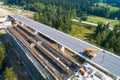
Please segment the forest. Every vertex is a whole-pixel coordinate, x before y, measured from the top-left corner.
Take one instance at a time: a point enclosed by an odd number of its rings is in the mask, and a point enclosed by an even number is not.
[[[105,48],[106,49],[119,55],[120,55],[120,24],[116,25],[112,31],[109,29],[109,24],[103,25],[105,24],[99,23],[95,31],[95,35],[94,33],[95,37],[90,41],[94,44],[96,44],[100,46]]]
[[[120,7],[120,0],[103,0],[103,2],[110,4],[114,6]]]
[[[102,0],[28,0],[5,0],[5,4],[10,5],[14,5],[23,6],[23,8],[27,10],[34,11],[35,13],[34,20],[35,18],[35,20],[50,26],[56,29],[64,32],[68,34],[71,32],[71,28],[72,24],[71,19],[74,19],[79,18],[79,20],[86,20],[88,15],[93,15],[107,18],[114,19],[120,19],[120,9],[111,11],[110,8],[102,6],[98,5],[100,4],[94,4],[99,2]],[[91,38],[90,42],[94,44],[104,48],[119,55],[120,55],[120,28],[120,24],[115,25],[114,29],[112,30],[109,29],[110,26],[108,22],[108,24],[98,23],[98,25],[95,30],[94,33],[95,38]],[[118,3],[120,2],[120,1],[116,0],[108,0],[103,0],[104,3],[106,3],[110,4],[114,6],[118,6],[119,7]],[[114,5],[113,2],[113,1],[114,1]]]

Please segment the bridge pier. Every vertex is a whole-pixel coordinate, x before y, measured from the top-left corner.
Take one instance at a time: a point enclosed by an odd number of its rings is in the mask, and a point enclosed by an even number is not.
[[[31,47],[33,48],[35,45],[34,43],[31,43],[30,46]]]
[[[38,31],[36,31],[35,30],[34,35],[37,35],[38,33]]]
[[[14,19],[13,24],[17,25],[21,23],[17,20],[15,20]]]
[[[64,46],[59,44],[58,46],[61,52],[64,52],[65,51],[65,47]]]
[[[24,25],[21,21],[20,23],[20,26],[23,27],[24,27]]]

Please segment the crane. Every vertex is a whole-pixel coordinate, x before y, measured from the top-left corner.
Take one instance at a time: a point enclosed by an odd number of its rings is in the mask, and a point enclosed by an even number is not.
[[[92,57],[96,57],[96,54],[94,53],[99,52],[105,52],[103,50],[93,49],[88,48],[84,48],[84,52],[89,56]]]

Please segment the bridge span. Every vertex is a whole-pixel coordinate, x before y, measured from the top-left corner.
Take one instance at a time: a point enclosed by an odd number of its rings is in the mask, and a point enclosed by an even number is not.
[[[84,48],[86,48],[99,49],[104,50],[100,48],[93,45],[89,43],[73,37],[64,33],[54,29],[48,26],[41,23],[35,21],[31,19],[29,19],[25,17],[18,15],[9,15],[9,17],[11,20],[12,21],[16,21],[20,22],[21,25],[25,25],[30,27],[30,28],[34,30],[35,34],[38,33],[42,34],[43,35],[53,41],[57,43],[63,53],[65,50],[66,49],[67,49],[74,53],[74,54],[79,56],[84,59],[91,64],[100,69],[108,73],[115,74],[113,75],[120,76],[120,57],[109,52],[105,50],[104,49],[105,53],[101,52],[97,53],[97,57],[95,58],[91,58],[91,59],[84,55],[83,56]]]

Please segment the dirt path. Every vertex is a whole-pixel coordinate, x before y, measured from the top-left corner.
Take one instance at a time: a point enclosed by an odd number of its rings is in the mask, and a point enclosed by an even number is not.
[[[0,16],[10,15],[14,14],[13,13],[9,11],[4,9],[1,7],[0,8]]]

